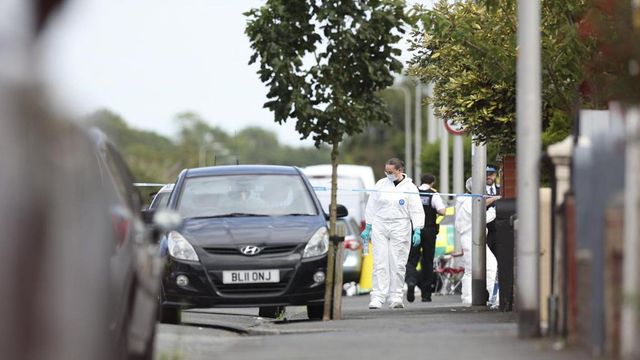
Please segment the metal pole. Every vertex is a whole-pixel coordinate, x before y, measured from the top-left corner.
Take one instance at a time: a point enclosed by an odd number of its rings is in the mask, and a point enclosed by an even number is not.
[[[428,106],[428,123],[427,140],[429,144],[435,143],[438,137],[437,122],[434,112],[433,101],[432,99],[433,95],[433,90],[434,86],[432,82],[427,85],[427,96],[429,97]]]
[[[411,94],[409,90],[403,86],[399,86],[400,90],[404,93],[405,107],[404,111],[405,121],[405,171],[407,176],[411,177],[412,164],[411,127]]]
[[[422,84],[418,82],[415,89],[415,160],[414,183],[420,186],[420,177],[422,172],[421,167],[421,161],[422,129]]]
[[[461,135],[452,136],[454,140],[453,153],[453,193],[460,194],[464,193],[464,151],[463,138]]]
[[[516,121],[517,125],[517,195],[518,232],[517,247],[517,297],[519,321],[518,335],[523,338],[540,336],[539,297],[539,164],[541,148],[541,61],[540,38],[540,0],[518,0],[518,40],[519,54],[517,61]]]
[[[484,197],[474,197],[472,200],[472,305],[480,306],[486,305],[488,298],[488,294],[486,290],[486,207]],[[472,194],[484,194],[486,189],[486,144],[476,145],[474,141],[474,150],[472,160]]]
[[[640,247],[638,243],[640,232],[637,220],[640,213],[638,208],[640,192],[638,185],[640,169],[640,109],[635,107],[628,110],[626,120],[627,143],[625,161],[625,194],[626,200],[624,204],[624,250],[625,256],[623,276],[623,288],[624,300],[621,319],[621,354],[623,359],[640,358],[640,347],[638,343],[638,326],[637,297],[640,292],[638,273],[640,269],[638,259]]]
[[[440,192],[445,193],[449,193],[449,134],[444,127],[444,122],[440,121],[438,126],[442,128],[442,135],[440,139],[440,177],[439,182]]]

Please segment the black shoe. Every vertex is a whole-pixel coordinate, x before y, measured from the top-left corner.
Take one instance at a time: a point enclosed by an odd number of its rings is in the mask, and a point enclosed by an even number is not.
[[[414,302],[415,298],[415,286],[413,285],[409,285],[407,291],[407,301],[411,303]]]
[[[432,301],[431,297],[422,297],[421,301],[424,302],[432,302]]]

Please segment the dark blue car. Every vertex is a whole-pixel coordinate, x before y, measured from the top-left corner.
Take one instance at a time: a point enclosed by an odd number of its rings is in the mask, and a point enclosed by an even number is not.
[[[167,233],[161,244],[161,251],[167,258],[162,284],[161,309],[160,320],[167,323],[179,323],[181,309],[200,307],[260,307],[260,316],[275,317],[288,305],[306,305],[309,318],[317,319],[322,317],[328,244],[329,240],[325,214],[309,182],[298,168],[286,166],[238,165],[188,169],[181,171],[167,206],[183,215],[184,225],[180,230]],[[346,216],[346,208],[339,207],[338,216]]]

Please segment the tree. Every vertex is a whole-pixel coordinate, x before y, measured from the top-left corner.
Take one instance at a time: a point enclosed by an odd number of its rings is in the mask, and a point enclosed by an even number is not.
[[[431,10],[423,10],[421,26],[413,32],[413,49],[417,51],[411,62],[409,73],[420,77],[426,82],[434,82],[434,103],[436,114],[464,125],[481,142],[495,142],[505,153],[515,150],[516,42],[517,24],[515,0],[470,1],[466,0],[451,4],[442,0]],[[543,73],[542,99],[543,142],[547,144],[568,135],[571,125],[571,118],[577,107],[578,86],[583,80],[583,65],[588,57],[590,44],[580,40],[577,30],[577,21],[585,10],[587,0],[548,0],[542,2],[542,55]]]
[[[254,51],[250,59],[250,65],[260,59],[259,77],[269,89],[264,107],[273,112],[275,121],[280,124],[290,119],[296,120],[296,129],[304,140],[311,136],[317,147],[324,143],[331,145],[331,161],[333,169],[330,214],[330,234],[333,240],[336,235],[336,174],[340,142],[344,136],[361,132],[367,122],[389,123],[390,117],[378,92],[393,83],[392,73],[401,71],[403,65],[395,58],[401,51],[392,45],[398,42],[407,18],[404,11],[404,1],[398,0],[346,1],[269,0],[259,9],[253,9],[244,14],[248,17],[246,31]],[[329,244],[327,290],[333,280],[333,244]],[[327,318],[327,304],[325,304],[325,318]]]
[[[174,179],[180,169],[180,160],[176,145],[170,139],[153,132],[130,128],[126,122],[118,115],[108,110],[102,109],[87,116],[84,120],[90,125],[100,128],[120,150],[136,181],[147,182],[170,182]]]
[[[377,177],[384,177],[383,171],[386,160],[392,157],[407,158],[405,151],[405,120],[404,113],[405,109],[404,94],[398,87],[404,87],[409,90],[411,99],[415,99],[415,83],[407,78],[400,77],[394,86],[383,90],[380,94],[391,116],[391,123],[368,123],[362,133],[344,138],[340,148],[345,163],[362,164],[367,164],[372,166]],[[410,106],[411,126],[414,122],[415,106]],[[424,124],[428,123],[426,110],[422,115]]]
[[[440,146],[441,138],[432,144],[425,144],[422,149],[421,160],[424,172],[429,172],[437,176],[440,168]],[[487,146],[487,163],[491,164],[495,164],[497,160],[499,149],[494,145],[490,143]],[[466,179],[471,176],[472,169],[471,156],[464,156],[463,163],[464,172],[463,179]],[[448,142],[449,150],[449,174],[453,173],[453,151],[454,144],[453,140]],[[463,148],[464,154],[471,154],[471,137],[467,136],[463,136]],[[440,189],[444,188],[444,184],[441,183],[441,179],[437,179],[436,184],[436,188]],[[450,177],[448,186],[449,190],[453,188],[453,177]]]
[[[606,107],[609,101],[619,101],[623,106],[639,104],[640,100],[640,83],[638,79],[640,72],[640,43],[638,39],[640,32],[640,6],[634,1],[592,0],[592,5],[580,20],[577,26],[579,35],[583,41],[592,45],[593,49],[584,70],[587,77],[580,87],[581,94],[597,105]]]

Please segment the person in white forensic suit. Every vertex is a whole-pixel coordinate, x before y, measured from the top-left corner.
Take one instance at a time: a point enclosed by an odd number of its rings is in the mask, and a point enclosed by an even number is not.
[[[421,239],[421,230],[424,225],[425,215],[417,188],[404,172],[404,164],[399,158],[392,158],[385,163],[385,171],[386,177],[377,182],[369,198],[365,211],[366,227],[360,235],[366,248],[370,239],[373,245],[373,280],[369,306],[370,309],[380,309],[385,302],[389,302],[389,307],[393,309],[404,308],[403,299],[403,288],[407,261],[411,246],[419,246]]]
[[[461,299],[463,304],[467,305],[471,305],[472,301],[472,292],[471,288],[472,280],[472,197],[468,196],[458,196],[456,200],[455,213],[455,227],[460,236],[463,253],[464,273],[462,280],[462,292]],[[487,246],[486,253],[486,286],[489,294],[493,294],[493,288],[495,283],[497,271],[497,260]],[[488,223],[494,220],[496,216],[495,207],[488,207],[486,211],[486,222]],[[501,196],[495,196],[486,198],[486,206],[492,205]],[[472,177],[466,180],[466,190],[471,194],[472,182]]]

